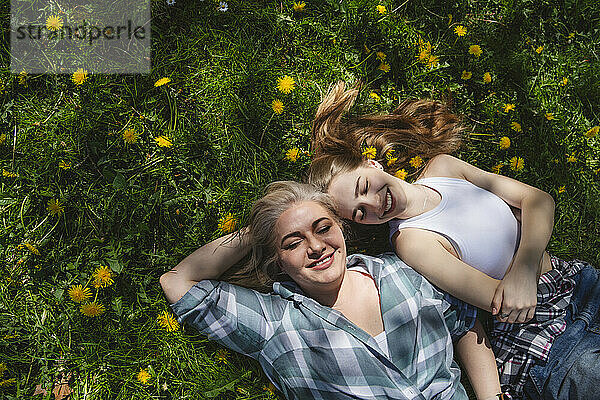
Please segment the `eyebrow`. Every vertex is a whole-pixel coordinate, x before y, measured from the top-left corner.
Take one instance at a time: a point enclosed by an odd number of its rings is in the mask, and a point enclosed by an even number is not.
[[[295,236],[300,236],[300,232],[298,231],[294,231],[284,236],[281,241],[281,245],[283,245],[283,243],[287,238]],[[312,223],[312,227],[313,229],[323,220],[327,219],[329,218],[324,216],[316,220]]]
[[[359,185],[360,175],[359,175],[356,181],[354,196],[354,198],[357,198],[359,189]],[[357,209],[354,209],[352,215],[352,221],[356,220],[355,219],[356,213],[357,213]]]

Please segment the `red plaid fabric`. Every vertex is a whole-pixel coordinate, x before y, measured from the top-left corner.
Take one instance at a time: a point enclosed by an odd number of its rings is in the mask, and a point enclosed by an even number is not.
[[[509,394],[506,398],[520,398],[530,369],[538,361],[543,362],[547,360],[554,339],[564,332],[566,325],[564,318],[566,314],[566,308],[570,302],[575,286],[573,276],[588,264],[579,260],[567,261],[551,256],[552,270],[542,275],[538,281],[537,304],[534,318],[529,322],[522,324],[501,323],[494,319],[492,331],[489,336],[495,353],[503,391]]]

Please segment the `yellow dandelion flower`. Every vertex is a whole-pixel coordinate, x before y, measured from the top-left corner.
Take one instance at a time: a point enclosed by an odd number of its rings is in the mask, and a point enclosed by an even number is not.
[[[499,163],[492,167],[492,172],[496,174],[500,174],[500,172],[503,166],[503,164]]]
[[[98,303],[95,301],[81,305],[80,310],[81,313],[88,317],[96,317],[101,315],[105,312],[105,308],[102,304]]]
[[[392,157],[387,159],[387,166],[391,166],[392,165],[396,162],[398,158],[396,157]]]
[[[564,186],[560,186],[558,189],[558,193],[564,193],[566,191],[566,187],[563,185]]]
[[[279,115],[280,114],[284,111],[284,106],[282,101],[278,99],[274,99],[276,100],[273,100],[272,105],[271,105],[274,112]]]
[[[68,293],[71,300],[77,303],[80,303],[88,300],[92,295],[90,290],[88,287],[84,287],[81,285],[73,285],[68,289]]]
[[[424,49],[422,52],[421,50],[417,56],[420,62],[426,63],[428,60],[430,56],[430,54],[428,51],[424,51]]]
[[[499,144],[500,149],[506,149],[510,147],[511,143],[510,138],[509,138],[505,136],[500,139]]]
[[[88,78],[88,75],[87,70],[81,69],[83,68],[78,68],[73,74],[71,78],[74,84],[79,85],[83,84]]]
[[[524,159],[520,157],[515,157],[517,156],[510,158],[510,166],[512,170],[519,172],[523,170],[524,166]]]
[[[432,47],[431,43],[428,41],[424,41],[420,38],[419,37],[418,47],[419,45],[419,50],[420,52],[431,53]]]
[[[126,129],[122,135],[124,141],[127,143],[131,144],[137,142],[138,136],[139,138],[140,133],[138,133],[133,129]]]
[[[46,28],[50,31],[57,31],[61,29],[63,25],[63,21],[61,17],[56,15],[52,15],[47,18],[46,23]]]
[[[548,120],[554,120],[554,116],[553,113],[545,113],[545,118]]]
[[[376,52],[376,58],[381,61],[384,61],[386,58],[386,54],[380,51]]]
[[[394,176],[402,180],[405,180],[407,176],[407,171],[406,173],[405,169],[399,169],[399,170],[395,172]]]
[[[467,80],[471,79],[472,75],[472,72],[464,70],[463,70],[462,74],[461,79],[466,80]]]
[[[171,80],[171,79],[167,77],[163,77],[159,79],[154,83],[155,88],[156,87],[162,86],[164,85],[172,81]]]
[[[0,145],[4,143],[6,141],[7,137],[7,135],[5,134],[1,134],[0,137]]]
[[[227,357],[228,359],[229,354],[227,350],[223,349],[218,349],[215,355],[216,360],[222,363],[223,363],[227,364],[228,362]]]
[[[385,62],[381,62],[381,63],[378,68],[380,70],[386,73],[390,71],[390,66],[389,64]]]
[[[294,2],[293,4],[293,8],[294,12],[302,12],[305,10],[306,4],[303,0],[302,2]]]
[[[545,46],[539,46],[539,47],[535,49],[536,53],[540,54],[543,51],[544,47]]]
[[[515,110],[515,106],[514,104],[506,103],[508,104],[504,104],[504,112],[507,113],[511,111]]]
[[[454,27],[454,32],[457,36],[462,37],[466,35],[467,31],[467,30],[464,26],[460,25],[458,25]]]
[[[36,255],[40,255],[40,253],[38,249],[34,246],[31,244],[27,242],[24,243],[24,244],[30,252]]]
[[[142,369],[139,369],[141,370],[137,373],[136,378],[140,383],[146,385],[151,378],[151,376],[146,370]]]
[[[564,87],[565,86],[566,86],[568,82],[568,78],[564,77],[561,80],[560,85]]]
[[[221,217],[219,221],[218,222],[218,228],[224,233],[229,233],[233,232],[237,223],[237,221],[236,217],[232,214],[228,212],[225,216]]]
[[[489,83],[492,81],[491,73],[487,72],[485,74],[484,72],[483,79],[484,83],[488,84]]]
[[[18,74],[19,84],[22,85],[27,86],[27,81],[26,83],[28,73],[24,70],[23,70]]]
[[[47,209],[52,216],[56,215],[59,216],[64,212],[64,207],[58,199],[52,199],[48,201],[47,205]]]
[[[377,10],[379,14],[384,15],[387,11],[385,6],[383,5],[378,5],[376,6],[376,10]]]
[[[291,148],[286,151],[286,155],[285,158],[290,161],[292,162],[296,162],[300,154],[300,150],[297,148]]]
[[[600,131],[600,126],[594,126],[585,133],[584,136],[590,138],[596,136]]]
[[[177,320],[172,316],[172,314],[165,310],[158,315],[157,319],[157,323],[163,328],[170,332],[171,332],[175,331],[179,329],[179,324]]]
[[[570,34],[569,32],[568,38],[571,39],[575,37],[576,33],[577,32],[571,32]]]
[[[480,46],[478,45],[471,45],[469,48],[468,53],[473,55],[476,57],[477,57],[481,56],[482,52],[482,50]]]
[[[101,266],[96,269],[92,275],[94,279],[93,283],[96,288],[101,288],[110,286],[114,283],[112,270],[105,266]]]
[[[520,124],[517,122],[513,121],[512,123],[511,121],[511,129],[512,129],[517,132],[522,132],[522,128]]]
[[[157,137],[154,139],[157,144],[161,147],[170,147],[172,146],[172,142],[166,137],[162,135],[158,137]]]
[[[375,100],[375,101],[379,102],[381,98],[377,93],[372,91],[369,96]]]
[[[439,57],[434,55],[430,55],[428,58],[426,63],[428,67],[433,68],[439,66]]]
[[[410,159],[409,163],[412,167],[417,168],[419,168],[423,163],[423,159],[419,156],[418,155]]]
[[[18,177],[18,174],[8,171],[4,169],[3,170],[2,175],[6,177]]]
[[[371,146],[368,146],[363,150],[362,155],[364,156],[368,159],[375,159],[377,154],[377,150],[375,147]]]
[[[263,386],[263,390],[267,392],[272,395],[274,395],[276,394],[276,390],[275,386],[271,383],[269,381],[269,384]]]
[[[286,76],[280,77],[277,80],[277,89],[282,92],[286,94],[288,94],[293,90],[295,89],[295,82],[294,78],[288,75],[284,75]]]
[[[63,160],[62,160],[58,163],[58,167],[64,170],[70,169],[71,167],[71,162],[67,162]]]
[[[572,154],[571,154],[567,156],[567,162],[571,163],[575,163],[577,160],[577,158]]]

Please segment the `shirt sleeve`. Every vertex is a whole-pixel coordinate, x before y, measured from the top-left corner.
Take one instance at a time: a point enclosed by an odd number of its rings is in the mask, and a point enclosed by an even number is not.
[[[194,285],[182,298],[171,306],[179,321],[192,326],[201,332],[207,335],[209,339],[214,340],[235,351],[252,357],[256,359],[268,339],[273,335],[275,322],[280,319],[284,306],[285,300],[274,295],[261,293],[254,290],[216,280],[203,280]]]
[[[451,306],[444,312],[444,318],[453,342],[455,342],[459,339],[471,329],[472,329],[477,318],[477,309],[476,307],[461,300],[447,293],[444,293],[444,300],[448,302]]]

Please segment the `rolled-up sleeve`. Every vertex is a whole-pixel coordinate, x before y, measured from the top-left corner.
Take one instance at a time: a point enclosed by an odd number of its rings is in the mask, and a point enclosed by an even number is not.
[[[257,358],[265,343],[273,334],[275,321],[279,319],[284,305],[285,300],[275,295],[261,293],[254,290],[215,280],[203,280],[194,285],[182,298],[171,306],[179,321],[189,325],[207,335],[209,339],[214,340],[235,351],[252,357]]]

